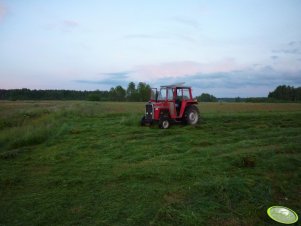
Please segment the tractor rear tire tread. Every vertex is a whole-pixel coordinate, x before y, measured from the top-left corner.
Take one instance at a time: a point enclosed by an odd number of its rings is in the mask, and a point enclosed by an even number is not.
[[[200,117],[198,108],[194,105],[191,105],[187,107],[185,111],[184,120],[187,124],[192,125],[196,125],[198,122]]]

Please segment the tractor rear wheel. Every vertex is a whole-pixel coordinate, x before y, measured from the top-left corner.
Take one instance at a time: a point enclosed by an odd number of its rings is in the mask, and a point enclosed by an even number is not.
[[[162,117],[161,119],[160,117],[159,124],[159,128],[164,129],[168,129],[170,126],[170,121],[168,117]]]
[[[199,115],[198,108],[196,106],[192,105],[190,106],[188,106],[185,111],[185,120],[188,124],[193,125],[197,124],[199,119]]]

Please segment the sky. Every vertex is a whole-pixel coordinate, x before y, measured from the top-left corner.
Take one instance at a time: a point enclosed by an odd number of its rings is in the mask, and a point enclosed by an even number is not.
[[[119,85],[126,88],[129,82],[145,82],[154,87],[182,82],[192,87],[194,94],[209,93],[218,97],[257,97],[266,96],[279,85],[301,86],[301,0],[213,0],[209,1],[195,0],[167,0],[163,1],[113,0],[108,1],[100,0],[53,0],[49,1],[29,0],[0,0],[0,89],[24,88],[41,89],[106,90]]]

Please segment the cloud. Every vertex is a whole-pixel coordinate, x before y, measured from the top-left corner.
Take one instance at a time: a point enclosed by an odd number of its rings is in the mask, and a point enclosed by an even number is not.
[[[232,97],[239,96],[243,97],[256,96],[265,96],[279,85],[284,84],[295,86],[301,86],[301,68],[298,70],[287,70],[275,68],[275,66],[258,64],[251,66],[238,65],[234,60],[229,59],[218,62],[205,64],[204,63],[190,62],[175,62],[159,65],[151,65],[141,67],[128,76],[134,81],[139,81],[139,78],[144,79],[143,81],[149,83],[154,87],[158,87],[163,84],[170,84],[182,82],[186,82],[187,85],[192,86],[196,93],[193,95],[198,95],[203,92],[208,92],[221,97],[227,96]]]
[[[269,57],[273,60],[276,60],[280,57],[274,55],[274,56]]]
[[[298,46],[299,45],[300,46],[301,45],[301,41],[292,41],[287,44],[290,46]]]
[[[73,20],[65,20],[63,21],[62,22],[63,26],[70,28],[74,28],[79,26],[79,23],[77,21]]]
[[[106,78],[108,79],[94,80],[72,80],[73,82],[85,84],[96,84],[112,86],[116,86],[120,85],[124,87],[127,86],[128,82],[129,81],[121,80],[112,79]]]
[[[283,49],[278,51],[278,53],[291,54],[301,54],[301,49],[299,48],[296,48],[292,49]]]
[[[174,37],[178,38],[180,40],[190,42],[197,42],[197,39],[191,36],[183,34],[174,34]]]
[[[181,17],[173,17],[172,19],[176,22],[181,24],[187,26],[197,29],[201,29],[199,28],[201,27],[198,21],[193,19]]]
[[[301,68],[298,70],[287,70],[276,68],[277,65],[272,65],[255,64],[251,66],[246,66],[237,64],[234,59],[227,59],[213,63],[202,63],[189,61],[179,62],[173,62],[156,65],[148,65],[138,66],[128,71],[124,71],[104,73],[100,73],[97,75],[99,78],[87,80],[88,79],[74,80],[73,82],[84,84],[89,84],[92,88],[92,84],[103,85],[110,87],[121,85],[126,88],[130,81],[136,82],[145,82],[154,87],[159,87],[160,85],[184,82],[195,90],[194,95],[199,95],[203,92],[207,92],[220,97],[233,97],[238,96],[242,97],[259,96],[267,96],[268,92],[273,90],[279,85],[285,84],[295,86],[301,86]]]
[[[167,40],[179,40],[189,42],[196,42],[196,39],[188,35],[184,34],[180,33],[182,34],[174,33],[176,34],[169,34],[165,33],[167,34],[133,34],[125,35],[123,38],[127,40],[136,39],[158,39],[162,40],[166,39]]]
[[[202,63],[191,61],[172,62],[155,65],[144,65],[136,67],[130,75],[131,78],[136,79],[140,77],[144,77],[150,80],[154,80],[159,79],[163,77],[184,77],[188,75],[191,75],[199,73],[206,73],[223,72],[237,70],[244,67],[236,63],[234,59],[225,59],[214,63]]]
[[[6,5],[2,2],[0,2],[0,22],[4,20],[5,16],[7,15],[7,9]]]
[[[124,79],[128,77],[128,73],[129,74],[133,71],[119,71],[121,72],[117,72],[103,73],[98,73],[101,75],[106,75],[111,77],[120,79]]]
[[[283,54],[288,54],[297,55],[301,54],[301,41],[292,41],[290,42],[283,47],[283,48],[274,50],[271,52]]]
[[[128,75],[132,72],[130,71],[119,71],[121,72],[104,73],[100,73],[96,76],[101,77],[101,79],[96,79],[84,80],[86,79],[78,80],[73,80],[73,82],[87,84],[97,84],[113,86],[121,85],[125,87],[126,87],[129,81],[128,78],[129,77]]]
[[[50,23],[45,25],[44,27],[46,30],[53,31],[51,30],[56,31],[67,32],[71,32],[80,26],[79,22],[75,20],[67,19],[66,20],[58,21],[54,23]]]
[[[70,32],[72,31],[78,27],[79,27],[79,23],[77,21],[68,19],[67,20],[63,20],[60,25],[60,29],[64,32]]]
[[[142,34],[128,34],[130,35],[126,35],[125,34],[124,39],[159,39],[166,38],[166,37],[158,35]]]
[[[185,82],[195,90],[194,95],[198,95],[204,92],[208,92],[219,97],[232,97],[239,96],[243,97],[258,96],[267,96],[268,92],[274,90],[278,85],[285,84],[295,86],[301,86],[301,71],[292,73],[276,71],[271,66],[267,65],[259,68],[246,68],[242,70],[223,72],[201,73],[197,73],[193,75],[189,75],[184,77],[170,77],[162,78],[153,83],[155,87],[164,84],[170,84],[180,82]]]

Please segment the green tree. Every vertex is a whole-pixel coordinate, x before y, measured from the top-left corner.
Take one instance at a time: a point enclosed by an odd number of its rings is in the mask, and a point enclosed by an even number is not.
[[[137,87],[138,99],[137,101],[148,101],[150,97],[151,88],[150,87],[148,84],[141,82],[139,82]]]
[[[301,87],[299,87],[295,89],[295,100],[300,101],[301,101]]]
[[[123,87],[119,85],[114,88],[113,87],[111,88],[109,94],[110,92],[110,100],[115,101],[125,101],[126,92],[124,88]]]
[[[218,101],[216,97],[207,93],[203,93],[199,96],[197,96],[197,100],[203,102],[216,102]]]
[[[89,101],[100,101],[100,95],[96,94],[97,93],[93,93],[89,95],[88,98]]]
[[[128,85],[128,87],[126,91],[126,97],[127,101],[136,101],[137,99],[137,93],[136,86],[134,82],[130,82]]]
[[[242,100],[239,96],[235,98],[235,102],[241,102]]]
[[[126,90],[121,86],[119,85],[118,87],[117,85],[115,89],[117,101],[125,101],[126,94]]]

